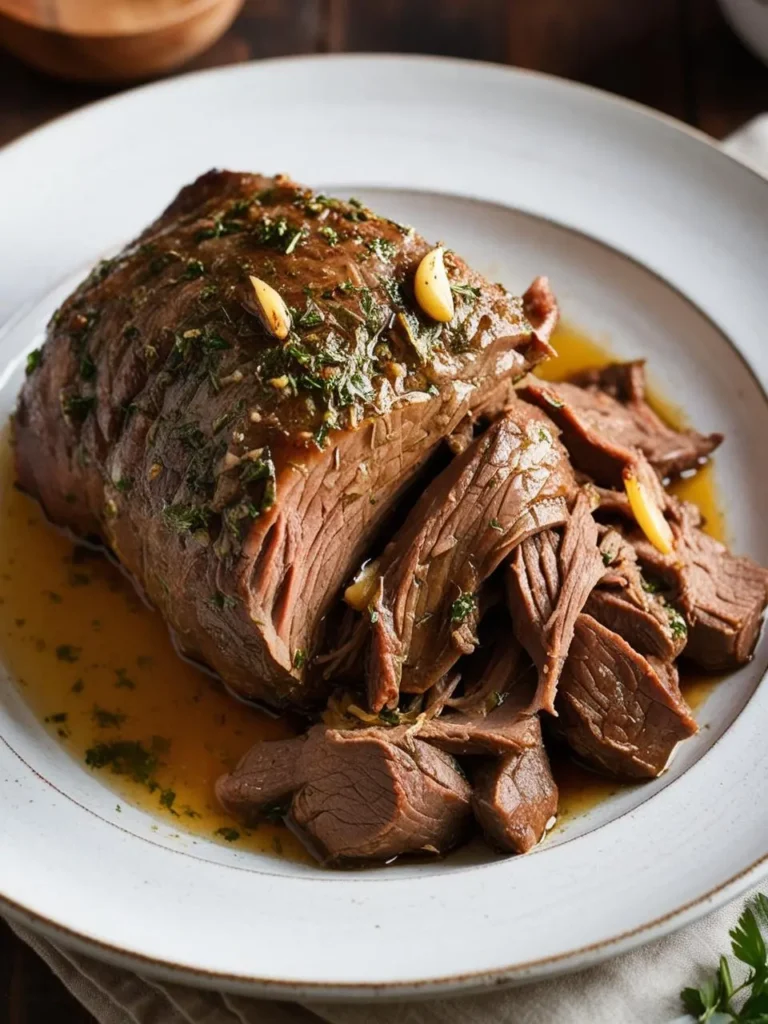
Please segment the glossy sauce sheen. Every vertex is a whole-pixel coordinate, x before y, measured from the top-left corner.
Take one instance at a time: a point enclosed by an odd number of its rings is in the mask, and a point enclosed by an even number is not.
[[[110,765],[94,770],[116,791],[118,801],[125,800],[163,818],[167,825],[241,848],[309,860],[297,839],[282,825],[263,824],[255,829],[244,829],[218,809],[212,788],[218,775],[233,767],[254,741],[291,736],[295,725],[286,719],[276,719],[229,696],[219,682],[179,657],[160,616],[141,602],[128,578],[104,556],[80,547],[48,524],[36,503],[14,489],[12,460],[5,433],[0,446],[0,657],[18,683],[28,704],[77,761],[85,762],[89,752],[120,741],[136,741],[152,755],[153,765],[144,782],[112,771]],[[622,786],[579,767],[557,754],[552,765],[561,791],[559,821],[581,814]],[[610,353],[572,329],[560,327],[553,341],[560,355],[538,371],[545,379],[558,380],[577,370],[610,362]],[[709,466],[674,486],[674,492],[700,505],[712,534],[723,537],[723,523]],[[715,683],[709,678],[684,680],[684,693],[695,708]],[[657,400],[652,403],[667,421],[680,426],[684,419],[677,410]]]

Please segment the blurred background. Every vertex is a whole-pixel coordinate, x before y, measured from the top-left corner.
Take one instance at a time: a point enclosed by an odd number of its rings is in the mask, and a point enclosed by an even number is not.
[[[283,55],[365,51],[413,52],[501,62],[558,75],[607,90],[651,106],[721,138],[768,106],[768,47],[768,0],[244,0],[0,0],[0,146],[54,117],[132,85],[164,75]],[[87,1024],[91,1019],[36,957],[0,921],[0,1024]],[[269,103],[269,96],[258,96],[253,103]]]
[[[136,82],[167,74],[274,56],[345,51],[393,51],[448,55],[514,64],[588,83],[658,108],[720,138],[757,113],[768,109],[768,70],[729,27],[735,24],[756,51],[768,58],[768,3],[764,0],[244,0],[42,0],[0,0],[0,68],[0,145],[58,115]],[[29,64],[56,70],[58,78],[35,70]],[[72,82],[72,77],[98,80]]]

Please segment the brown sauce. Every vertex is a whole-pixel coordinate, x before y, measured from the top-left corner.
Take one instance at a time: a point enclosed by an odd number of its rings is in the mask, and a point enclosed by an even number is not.
[[[0,436],[0,656],[21,689],[28,704],[74,758],[83,763],[106,754],[106,765],[94,771],[116,792],[116,806],[126,800],[161,818],[167,825],[244,849],[309,860],[299,841],[282,825],[266,824],[246,830],[218,809],[212,788],[217,777],[232,766],[255,741],[290,736],[292,725],[232,698],[217,681],[179,657],[160,616],[141,602],[128,579],[105,556],[73,545],[71,540],[48,524],[37,505],[14,488],[12,459],[7,434]],[[575,817],[621,789],[620,784],[591,773],[558,754],[553,763],[561,793],[559,821]],[[538,372],[547,379],[558,380],[579,369],[610,362],[610,352],[567,326],[559,328],[555,338],[558,357]],[[693,478],[676,484],[673,490],[701,506],[713,535],[722,536],[723,524],[710,468],[706,467]],[[114,774],[112,766],[127,768],[113,757],[119,742],[146,753],[152,762],[128,763],[128,774]],[[694,708],[703,701],[715,682],[691,677],[683,686]],[[685,422],[679,411],[656,399],[655,406],[673,426]]]

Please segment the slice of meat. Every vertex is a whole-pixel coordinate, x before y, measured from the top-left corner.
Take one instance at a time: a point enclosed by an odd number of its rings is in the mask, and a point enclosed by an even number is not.
[[[645,400],[643,363],[610,366],[607,370],[580,376],[582,386],[572,383],[545,384],[532,378],[521,391],[521,396],[544,409],[561,429],[563,442],[568,450],[576,468],[586,473],[599,484],[621,487],[623,470],[631,463],[634,453],[641,452],[662,477],[675,475],[698,466],[723,441],[720,434],[705,436],[693,431],[677,431],[666,425],[653,411]]]
[[[664,770],[677,744],[697,732],[696,723],[680,693],[673,664],[640,656],[627,642],[583,612],[577,620],[569,657],[561,676],[557,704],[560,719],[558,725],[567,742],[580,757],[598,769],[626,779],[655,777]]]
[[[299,767],[302,751],[311,738],[308,734],[284,740],[257,743],[246,753],[232,773],[220,777],[216,784],[216,794],[220,803],[228,813],[247,820],[257,818],[264,809],[289,799],[300,784],[301,778]]]
[[[518,752],[537,744],[540,731],[537,718],[528,712],[530,697],[526,687],[526,694],[522,705],[512,696],[498,707],[487,714],[447,713],[427,720],[418,731],[418,737],[447,752],[458,755],[501,754],[511,751]]]
[[[759,635],[763,612],[768,602],[768,571],[746,557],[735,556],[723,545],[700,529],[701,515],[695,506],[670,499],[668,516],[675,538],[675,546],[671,555],[663,555],[636,530],[628,535],[640,563],[650,576],[662,582],[669,589],[670,599],[682,614],[687,624],[687,642],[684,654],[705,670],[716,672],[732,669],[750,659]]]
[[[306,780],[293,799],[290,817],[325,861],[387,860],[406,853],[443,854],[465,838],[471,818],[471,789],[451,757],[418,739],[404,738],[396,743],[391,730],[371,729],[327,732],[324,742],[316,747],[306,769]]]
[[[625,639],[638,653],[672,661],[679,656],[686,644],[687,632],[686,624],[680,613],[652,588],[643,577],[637,562],[635,550],[616,530],[611,529],[605,532],[600,547],[607,570],[600,583],[591,593],[584,607],[585,611],[602,624]]]
[[[593,588],[606,570],[597,542],[597,525],[592,517],[590,492],[585,489],[579,493],[562,535],[551,529],[526,539],[518,548],[506,571],[507,599],[516,635],[538,668],[539,680],[531,711],[544,710],[553,713],[558,680],[569,651],[575,622]]]
[[[313,666],[330,608],[410,482],[461,420],[551,351],[546,339],[557,310],[544,284],[536,282],[527,298],[513,298],[500,286],[488,283],[452,252],[445,255],[448,278],[467,287],[456,295],[456,313],[448,325],[425,318],[414,299],[413,273],[430,246],[425,239],[361,206],[318,195],[287,179],[221,171],[209,173],[183,190],[161,217],[112,261],[101,264],[54,315],[41,353],[21,392],[15,423],[17,473],[21,486],[40,500],[51,520],[83,535],[98,535],[110,546],[172,627],[183,650],[213,667],[237,693],[279,706],[322,705],[330,685]],[[292,312],[288,337],[274,337],[248,278],[259,278],[275,288]]]
[[[234,771],[217,780],[216,794],[224,809],[246,821],[255,821],[265,809],[292,796],[290,818],[301,831],[314,853],[323,861],[364,860],[386,860],[404,853],[444,853],[464,837],[471,817],[469,785],[449,755],[420,740],[407,727],[338,730],[318,725],[302,736],[284,741],[258,743],[248,752]]]
[[[423,692],[447,672],[460,656],[475,650],[479,586],[524,538],[566,520],[567,499],[574,486],[569,462],[549,419],[519,401],[481,435],[430,484],[381,559],[381,587],[373,607],[373,622],[367,674],[369,701],[374,710],[396,704],[400,692]]]
[[[495,760],[484,762],[473,774],[473,790],[472,803],[474,814],[490,843],[505,852],[526,853],[543,838],[548,825],[556,817],[558,802],[558,789],[553,778],[539,728],[537,743],[520,752],[513,752]]]

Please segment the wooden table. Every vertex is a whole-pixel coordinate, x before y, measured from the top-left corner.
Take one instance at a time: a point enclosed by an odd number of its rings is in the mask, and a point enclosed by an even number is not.
[[[721,138],[768,106],[768,70],[744,49],[726,26],[713,0],[374,0],[248,0],[241,15],[226,36],[184,70],[201,68],[285,54],[345,51],[406,51],[449,55],[509,63],[581,81],[653,106]],[[42,963],[0,922],[0,1022],[11,1024],[86,1024],[92,1020]],[[56,82],[26,68],[11,57],[0,56],[0,145],[58,115],[109,94],[113,88]]]

